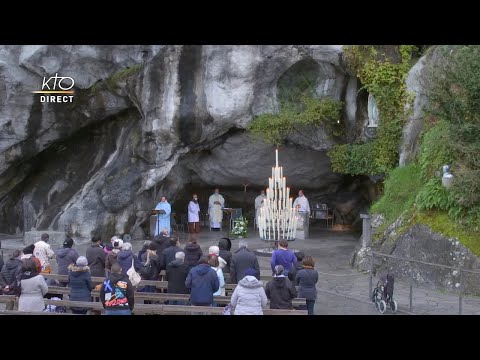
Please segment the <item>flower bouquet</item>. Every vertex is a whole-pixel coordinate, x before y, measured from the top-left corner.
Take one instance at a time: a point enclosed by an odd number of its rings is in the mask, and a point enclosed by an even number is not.
[[[236,235],[239,237],[244,237],[247,235],[248,225],[248,221],[245,217],[241,217],[235,220],[234,221],[234,226],[231,232],[232,235]]]

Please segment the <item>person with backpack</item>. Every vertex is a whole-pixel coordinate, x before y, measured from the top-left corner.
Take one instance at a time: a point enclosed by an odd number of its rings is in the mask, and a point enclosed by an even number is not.
[[[114,262],[117,262],[117,256],[119,252],[120,252],[123,245],[123,240],[119,239],[115,240],[114,239],[112,251],[108,254],[105,263],[105,273],[106,277],[108,277],[111,270],[111,266],[112,266]]]
[[[35,262],[38,273],[39,271],[40,273],[42,268],[40,260],[36,257],[33,254],[35,247],[34,243],[30,245],[25,247],[22,251],[23,254],[20,259],[23,261],[24,261],[27,259],[31,259]]]
[[[112,265],[110,275],[103,283],[100,290],[100,298],[105,311],[105,315],[131,315],[134,308],[134,289],[127,275],[123,273],[120,264],[117,262]]]

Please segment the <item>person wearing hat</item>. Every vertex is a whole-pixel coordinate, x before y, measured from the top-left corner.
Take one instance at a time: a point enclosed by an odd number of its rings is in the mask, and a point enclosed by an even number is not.
[[[71,301],[82,301],[91,302],[91,292],[93,288],[90,271],[87,258],[83,256],[79,256],[75,264],[71,264],[68,266],[69,274],[70,298]],[[88,310],[87,308],[71,307],[72,313],[77,314],[86,314]]]
[[[240,280],[231,297],[231,303],[234,309],[234,315],[263,315],[263,308],[266,308],[268,300],[263,287],[263,283],[256,278],[257,270],[252,268],[250,268],[244,271],[245,277],[241,280]]]
[[[297,291],[292,283],[284,274],[284,269],[282,265],[276,265],[274,269],[274,278],[266,284],[265,292],[267,297],[270,301],[270,309],[293,309],[292,300],[297,297]]]
[[[20,259],[24,262],[28,259],[32,259],[35,263],[38,271],[39,273],[41,270],[41,263],[39,259],[32,255],[34,251],[35,245],[33,244],[30,245],[26,246],[22,251],[23,254]]]
[[[58,266],[58,274],[63,275],[68,275],[68,266],[75,263],[79,256],[78,252],[71,247],[75,244],[71,237],[67,237],[63,243],[63,247],[56,250],[55,255],[56,253],[56,259]],[[60,286],[66,287],[68,282],[59,282]]]
[[[98,235],[93,235],[91,240],[92,242],[91,246],[87,248],[86,253],[86,257],[88,261],[88,265],[90,268],[91,275],[95,277],[105,277],[105,263],[107,254],[103,251],[103,247],[101,245],[101,237]]]
[[[113,248],[112,250],[107,256],[105,264],[105,272],[107,278],[110,275],[111,267],[115,261],[116,263],[117,261],[117,256],[120,251],[121,251],[123,244],[123,240],[116,238],[118,239],[113,242]]]

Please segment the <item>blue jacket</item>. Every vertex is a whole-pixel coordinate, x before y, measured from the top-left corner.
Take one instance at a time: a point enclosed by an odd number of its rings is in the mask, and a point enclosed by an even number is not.
[[[82,267],[77,266],[72,264],[68,267],[69,271],[69,287],[71,288],[70,293],[70,300],[75,301],[91,301],[91,293],[93,286],[92,284],[90,271],[88,266]]]
[[[137,272],[140,268],[141,268],[142,264],[134,254],[129,250],[121,250],[117,255],[116,261],[117,259],[117,261],[120,265],[122,269],[122,274],[126,274],[128,270],[132,267],[132,255],[134,259],[134,267]]]
[[[56,259],[58,266],[58,274],[63,275],[68,275],[68,266],[71,264],[75,264],[77,259],[78,259],[79,255],[77,251],[71,248],[59,248],[56,252]]]
[[[213,302],[213,293],[219,290],[220,283],[216,272],[207,264],[201,264],[192,268],[187,276],[185,283],[186,287],[191,289],[191,298],[190,298],[192,305],[211,305]]]
[[[285,271],[287,274],[290,270],[297,262],[296,256],[294,255],[293,251],[289,250],[278,249],[273,251],[271,260],[271,264],[272,272],[274,272],[274,269],[276,265],[282,265]]]

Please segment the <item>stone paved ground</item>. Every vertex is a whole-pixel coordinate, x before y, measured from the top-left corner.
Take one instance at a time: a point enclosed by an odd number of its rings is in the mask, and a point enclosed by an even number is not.
[[[311,227],[311,238],[306,240],[297,240],[289,244],[291,248],[298,249],[314,257],[316,261],[316,268],[319,272],[318,297],[315,307],[315,313],[319,315],[379,315],[369,297],[369,281],[368,274],[359,273],[350,267],[349,262],[354,248],[357,242],[357,236],[346,232],[339,232],[329,231],[323,228]],[[413,299],[413,314],[458,314],[459,297],[441,292],[418,288],[414,288]],[[394,296],[399,305],[399,314],[409,314],[409,285],[396,280]],[[208,251],[208,247],[217,243],[220,238],[228,234],[224,232],[211,232],[206,229],[199,234],[199,242],[204,252]],[[480,298],[470,297],[463,301],[463,314],[480,314]],[[23,246],[22,238],[0,235],[2,242],[2,247],[6,257],[10,249]],[[265,244],[251,231],[247,240],[251,249],[265,248]],[[268,257],[258,257],[262,273],[271,272]],[[87,244],[75,246],[80,254],[84,255]],[[139,251],[143,241],[133,241],[134,250]],[[238,249],[238,240],[234,240],[232,250]],[[181,236],[182,246],[186,241],[186,236]],[[373,287],[377,280],[373,279]],[[391,314],[389,310],[385,314]]]

